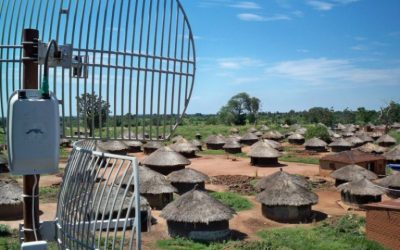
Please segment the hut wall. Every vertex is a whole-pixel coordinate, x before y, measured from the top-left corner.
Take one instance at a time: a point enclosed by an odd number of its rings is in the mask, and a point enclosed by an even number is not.
[[[207,149],[214,150],[218,150],[223,149],[223,145],[225,144],[208,144],[207,142],[206,147],[207,145]]]
[[[311,205],[297,206],[267,206],[263,204],[262,205],[262,214],[267,218],[275,221],[287,223],[304,222],[305,222],[309,221],[312,215],[312,212]]]
[[[178,190],[178,194],[183,194],[194,189],[196,186],[197,184],[197,189],[201,190],[205,190],[205,182],[189,183],[184,183],[172,182],[171,184]]]
[[[338,152],[347,151],[351,149],[351,147],[337,146],[332,146],[331,149],[332,152]]]
[[[110,154],[123,155],[127,155],[128,151],[128,149],[124,149],[122,150],[108,150],[108,152],[112,153]]]
[[[377,196],[365,195],[351,195],[350,193],[346,192],[341,192],[341,199],[344,203],[352,205],[359,205],[376,202],[380,202],[381,200],[381,195]]]
[[[194,151],[190,151],[192,152],[178,152],[187,158],[195,158],[196,156],[196,152]]]
[[[130,153],[134,153],[141,152],[141,147],[139,146],[129,146],[128,149],[129,154]]]
[[[0,207],[0,219],[5,220],[15,219],[19,219],[23,218],[23,203],[22,201],[18,203],[1,204]]]
[[[173,201],[173,193],[164,193],[162,194],[141,194],[142,196],[146,198],[150,205],[153,209],[161,210],[162,209],[169,203]]]
[[[250,140],[241,140],[240,142],[246,145],[250,146],[257,142],[259,140],[257,139],[254,139]]]
[[[145,155],[149,155],[150,154],[157,150],[157,148],[149,148],[143,147],[143,151]]]
[[[289,143],[297,145],[301,145],[304,144],[305,140],[306,139],[289,139],[289,141],[288,139]]]
[[[263,167],[270,166],[274,166],[278,164],[278,158],[261,158],[251,157],[251,165],[254,166],[259,166]]]
[[[226,153],[233,154],[241,153],[242,152],[241,148],[226,148],[224,149]]]
[[[326,152],[326,150],[327,152],[326,147],[316,147],[306,146],[305,149],[309,151],[322,152]]]
[[[386,195],[387,194],[390,198],[396,199],[399,199],[400,197],[400,187],[390,187],[388,188],[395,190],[399,190],[397,191],[387,191]]]
[[[399,235],[400,229],[400,210],[391,208],[380,208],[373,207],[367,208],[366,217],[366,234],[368,239],[378,242],[384,246],[389,249],[400,249],[400,239]]]
[[[341,162],[329,161],[321,159],[320,158],[319,171],[319,175],[324,176],[329,176],[331,172],[341,168],[350,164],[356,164],[370,170],[379,176],[381,175],[385,175],[386,170],[385,169],[386,165],[386,161],[385,160],[381,160],[366,162]]]
[[[168,232],[171,237],[181,237],[188,238],[193,240],[209,242],[207,241],[217,241],[226,239],[230,232],[229,227],[229,221],[227,220],[212,222],[208,223],[195,223],[179,222],[167,220],[167,224],[168,228]]]
[[[151,222],[152,221],[148,221],[149,218],[151,220],[151,213],[148,211],[142,211],[140,212],[141,224],[141,232],[148,232],[150,229]],[[129,216],[127,217],[127,210],[129,209],[123,209],[119,218],[119,220],[123,220],[126,218],[133,218],[135,217],[135,211],[133,207],[130,211]],[[100,213],[99,212],[97,220],[101,220],[106,221],[108,222],[109,218],[109,213],[104,216],[104,218],[102,218],[102,214]],[[118,211],[114,211],[112,214],[112,219],[117,219],[118,217]],[[107,228],[108,227],[104,227],[103,230],[106,230]],[[130,227],[130,225],[128,222],[128,227]]]
[[[175,171],[177,171],[185,168],[186,167],[181,165],[175,166],[164,166],[160,167],[160,166],[147,165],[145,166],[155,171],[164,175],[167,175]]]
[[[381,142],[380,144],[379,142],[379,146],[386,147],[390,147],[395,145],[396,143]]]

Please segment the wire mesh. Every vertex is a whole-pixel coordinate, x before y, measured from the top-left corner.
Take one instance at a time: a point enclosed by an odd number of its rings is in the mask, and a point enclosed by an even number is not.
[[[123,186],[116,176],[123,178],[136,187],[139,185],[137,163],[135,158],[100,153],[93,151],[94,143],[89,141],[81,142],[75,143],[66,168],[58,199],[57,210],[58,243],[61,249],[140,249],[141,217],[143,213],[150,219],[150,211],[144,200],[140,197],[138,187],[133,192]]]
[[[185,12],[179,0],[0,0],[0,114],[4,130],[8,97],[15,90],[21,88],[22,72],[22,30],[26,28],[39,29],[40,39],[44,42],[54,39],[61,45],[71,44],[73,48],[73,59],[78,63],[78,67],[68,68],[51,68],[49,73],[51,89],[60,101],[61,126],[62,136],[70,138],[133,139],[161,140],[169,137],[176,127],[186,110],[192,93],[196,69],[196,60],[193,34]],[[39,65],[41,73],[44,67]],[[144,138],[144,134],[150,135]]]

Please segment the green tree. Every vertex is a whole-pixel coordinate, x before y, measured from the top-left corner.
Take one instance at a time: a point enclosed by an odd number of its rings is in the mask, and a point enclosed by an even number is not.
[[[326,127],[322,125],[317,125],[309,128],[307,130],[305,134],[305,138],[308,139],[312,139],[310,138],[316,137],[327,142],[330,141],[330,136]]]
[[[312,107],[307,113],[307,119],[309,123],[322,123],[326,125],[331,126],[334,124],[334,116],[332,110],[327,109],[329,108],[316,107]]]
[[[395,122],[400,122],[400,104],[393,101],[392,101],[385,107],[381,108],[381,109],[379,117],[380,122],[381,122],[386,125],[386,129],[388,129],[388,126]]]
[[[94,136],[94,129],[104,125],[106,120],[107,115],[110,113],[110,105],[106,101],[102,100],[95,94],[90,94],[86,93],[77,98],[78,107],[81,118],[86,120],[87,127],[89,128],[89,132],[90,136]]]
[[[258,116],[259,110],[261,106],[261,102],[258,98],[254,97],[250,97],[250,95],[246,93],[242,92],[234,96],[230,99],[226,105],[221,108],[218,114],[222,122],[226,124],[244,125],[246,122],[246,118],[251,123],[256,123]]]

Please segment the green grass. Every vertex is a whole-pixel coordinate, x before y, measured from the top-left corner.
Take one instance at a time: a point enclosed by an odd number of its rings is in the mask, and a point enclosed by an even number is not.
[[[173,238],[175,239],[171,239],[161,240],[157,241],[157,247],[158,249],[171,250],[221,250],[225,248],[226,244],[227,243],[216,243],[208,244],[200,243],[185,239],[179,238]]]
[[[41,203],[53,203],[57,202],[57,197],[59,189],[58,187],[40,187],[39,191],[40,195],[39,198]]]
[[[278,159],[281,161],[288,162],[292,162],[308,164],[312,164],[317,165],[319,164],[319,160],[315,158],[307,157],[302,157],[290,154],[286,154],[288,155],[284,155]]]
[[[68,152],[66,148],[62,147],[60,147],[60,158],[63,159],[67,159],[69,155],[70,152],[69,151]]]
[[[389,135],[396,139],[397,142],[396,143],[398,146],[400,143],[400,132],[395,131],[391,131],[390,130]]]
[[[238,194],[229,192],[213,192],[209,194],[223,203],[229,206],[237,212],[250,209],[254,206],[253,205],[249,200],[242,196]]]

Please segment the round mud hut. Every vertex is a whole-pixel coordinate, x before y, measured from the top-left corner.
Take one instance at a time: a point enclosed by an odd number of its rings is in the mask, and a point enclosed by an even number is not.
[[[283,151],[283,147],[281,143],[278,142],[273,140],[272,140],[265,139],[261,140],[252,145],[251,148],[257,147],[259,145],[266,145],[271,147],[275,149],[275,150],[282,151]]]
[[[273,166],[278,164],[278,159],[281,155],[282,154],[270,146],[268,144],[264,143],[265,144],[260,144],[251,148],[250,152],[248,154],[251,160],[250,159],[250,164],[253,166]]]
[[[370,136],[375,140],[376,140],[382,136],[383,136],[383,133],[379,131],[375,131],[371,133]]]
[[[304,128],[301,127],[297,129],[296,128],[295,133],[297,133],[304,136],[307,131],[307,130],[308,129]]]
[[[335,186],[338,186],[344,183],[356,181],[360,180],[365,178],[369,180],[374,180],[378,178],[378,176],[374,173],[361,166],[352,164],[354,165],[348,165],[340,168],[334,171],[330,174],[331,177],[335,179]]]
[[[384,135],[383,135],[377,139],[376,143],[381,146],[384,147],[390,147],[396,145],[396,139],[391,136],[387,134],[386,134]]]
[[[400,145],[398,146],[397,146],[386,153],[384,155],[386,159],[389,164],[400,164]]]
[[[177,171],[185,168],[185,166],[192,164],[187,158],[175,151],[169,147],[162,147],[151,154],[143,160],[142,164],[151,169],[162,174],[167,175],[174,171]]]
[[[195,134],[195,138],[198,140],[201,140],[202,139],[202,135],[198,132]]]
[[[190,143],[197,147],[199,151],[200,151],[204,150],[202,148],[202,144],[198,139],[194,139],[190,141]]]
[[[280,171],[278,171],[259,180],[254,186],[257,191],[257,192],[261,192],[265,190],[266,189],[270,189],[272,184],[273,185],[277,182],[281,182],[286,180],[290,180],[296,184],[308,189],[309,183],[304,177],[298,175],[290,174],[280,169]]]
[[[199,190],[205,190],[205,181],[209,181],[209,177],[205,174],[196,170],[190,168],[186,168],[181,170],[177,171],[171,173],[166,177],[177,190],[178,194],[182,194],[192,190],[196,187]]]
[[[268,131],[270,128],[269,127],[265,125],[262,125],[259,127],[259,131],[264,132]]]
[[[295,133],[295,134],[289,136],[288,139],[289,143],[297,145],[301,145],[304,144],[305,140],[304,136],[300,135],[302,134]]]
[[[212,135],[208,137],[205,142],[208,149],[214,150],[218,150],[222,149],[223,145],[226,143],[226,139],[221,135]]]
[[[391,190],[387,190],[387,195],[392,198],[396,199],[400,198],[400,172],[398,172],[387,176],[384,178],[376,180],[375,183],[386,188],[390,189]]]
[[[259,138],[261,138],[263,134],[263,132],[259,131],[255,132],[254,135],[255,135]]]
[[[148,142],[147,143],[143,145],[143,150],[144,154],[149,155],[157,150],[162,147],[164,146],[159,142],[157,141],[150,141]]]
[[[18,185],[17,181],[9,179],[0,179],[0,220],[21,219],[23,216],[23,203],[22,196],[23,192],[21,187]]]
[[[262,137],[264,139],[266,139],[278,141],[283,139],[284,137],[280,132],[276,131],[269,131],[265,133]]]
[[[354,145],[342,138],[340,138],[333,142],[328,145],[331,149],[332,152],[338,152],[347,151],[351,149]]]
[[[183,136],[179,135],[175,136],[171,139],[171,141],[173,144],[183,139],[185,139]]]
[[[98,141],[97,146],[100,149],[104,151],[112,154],[123,155],[127,155],[128,151],[128,146],[124,143],[120,141],[116,140],[108,140],[106,141]]]
[[[184,194],[166,206],[162,211],[160,215],[163,218],[167,220],[168,232],[171,237],[179,237],[188,238],[192,240],[205,242],[220,241],[227,239],[230,234],[229,221],[235,213],[233,209],[214,198],[204,191],[194,189]]]
[[[241,148],[242,148],[241,144],[235,140],[227,140],[227,141],[223,147],[224,151],[229,154],[235,154],[240,153],[242,152]]]
[[[387,148],[371,143],[367,143],[357,148],[357,150],[367,153],[378,154],[382,154],[386,152],[387,150]]]
[[[129,190],[125,197],[125,189],[120,189],[116,186],[110,187],[112,186],[101,184],[93,187],[93,193],[95,196],[90,214],[88,216],[92,217],[97,215],[96,219],[99,220],[107,221],[111,219],[135,218],[135,202],[131,201],[135,198]],[[150,206],[148,202],[145,197],[140,196],[140,207],[141,227],[141,231],[145,232],[149,231],[149,227],[151,218],[151,213]],[[121,211],[118,218],[118,216],[120,209]]]
[[[240,142],[243,144],[250,146],[257,142],[259,139],[259,138],[255,133],[251,133],[249,132],[242,136]]]
[[[131,140],[123,142],[128,146],[128,152],[130,153],[134,153],[141,152],[141,149],[143,145],[144,144],[140,141]]]
[[[232,127],[234,128],[230,128],[229,132],[232,134],[238,134],[240,132],[238,128]]]
[[[346,141],[353,145],[353,147],[358,147],[364,144],[364,141],[359,138],[355,136],[351,136],[353,137],[346,138]]]
[[[374,139],[367,134],[365,133],[363,133],[357,136],[357,137],[363,141],[365,143],[373,143],[374,141]]]
[[[169,146],[172,148],[172,149],[179,153],[188,158],[192,158],[196,157],[196,152],[198,151],[198,147],[197,147],[185,139],[180,139],[175,143]]]
[[[304,144],[305,150],[319,152],[325,152],[326,150],[327,143],[322,140],[318,138],[314,137],[314,138],[307,140]]]
[[[345,203],[351,205],[356,205],[356,206],[369,203],[377,202],[381,202],[381,197],[385,192],[384,190],[365,178],[359,180],[342,184],[337,187],[340,192],[341,190],[341,200]]]
[[[273,182],[267,186],[268,188],[256,195],[256,199],[262,204],[262,213],[265,218],[284,223],[292,223],[307,222],[311,220],[312,216],[312,206],[318,203],[318,196],[314,193],[308,190],[308,189],[293,182],[291,178],[286,177],[286,179],[277,181],[271,180]]]
[[[254,133],[258,131],[255,127],[252,127],[248,129],[247,132],[250,133]]]

